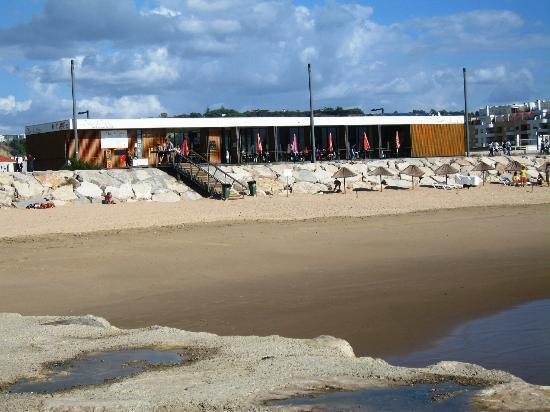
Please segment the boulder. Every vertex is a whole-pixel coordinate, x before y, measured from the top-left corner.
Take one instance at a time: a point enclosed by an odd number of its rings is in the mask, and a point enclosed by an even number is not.
[[[64,185],[58,187],[51,192],[50,195],[52,199],[52,200],[63,201],[65,201],[63,202],[75,200],[78,198],[75,194],[73,190],[73,186],[71,185]]]
[[[262,165],[253,166],[251,171],[253,176],[257,178],[268,178],[275,179],[276,175],[276,173],[272,170],[266,166]]]
[[[325,184],[330,184],[334,180],[332,177],[334,173],[329,172],[325,170],[319,169],[313,173],[316,177],[316,181]]]
[[[136,183],[138,182],[142,182],[149,179],[153,177],[154,176],[147,171],[150,169],[133,169],[132,172],[132,182]]]
[[[425,166],[420,167],[420,169],[424,172],[424,176],[422,177],[427,177],[432,176],[434,175],[434,171],[430,168]]]
[[[82,170],[76,172],[76,176],[78,181],[91,183],[101,188],[104,188],[108,186],[117,186],[120,182],[115,179],[108,174],[106,170]]]
[[[367,161],[367,165],[369,169],[370,170],[371,170],[377,167],[388,167],[388,161],[382,160],[374,160],[370,161]]]
[[[0,191],[0,207],[10,207],[12,203],[12,197],[9,193],[4,191]]]
[[[409,180],[390,178],[385,178],[387,188],[388,187],[399,188],[408,189],[412,187],[412,182],[413,181]],[[418,178],[415,178],[415,187],[418,182]]]
[[[189,190],[181,195],[181,199],[183,200],[187,200],[192,201],[197,200],[202,198],[202,196],[196,192]]]
[[[63,185],[66,181],[65,177],[53,174],[45,174],[43,175],[38,175],[34,176],[35,178],[43,187],[48,188],[56,188]]]
[[[0,172],[0,185],[12,185],[14,180],[12,175],[10,173]]]
[[[317,177],[314,172],[309,170],[303,169],[297,169],[299,170],[294,170],[293,175],[296,181],[299,182],[304,182],[315,183],[318,181]]]
[[[133,197],[134,193],[132,189],[132,185],[129,183],[124,183],[119,186],[107,186],[105,189],[105,193],[110,192],[114,198],[120,201],[125,201]]]
[[[149,183],[133,183],[132,188],[134,193],[134,197],[138,200],[144,200],[151,199],[152,195],[151,191],[152,187]]]
[[[12,198],[15,197],[15,189],[13,186],[5,185],[0,185],[0,191],[8,193]]]
[[[272,193],[283,190],[285,183],[281,182],[280,180],[276,180],[268,178],[259,178],[256,180],[257,186],[257,188],[263,190],[263,191]]]
[[[175,193],[170,191],[170,192],[161,193],[155,194],[152,196],[152,200],[156,202],[177,202],[181,200],[180,196],[179,195]]]
[[[312,194],[328,190],[327,186],[322,184],[308,182],[302,181],[304,182],[296,182],[293,186],[293,193],[305,193]]]
[[[100,198],[103,194],[103,192],[101,188],[97,185],[93,183],[86,181],[82,181],[79,187],[76,188],[75,191],[77,194],[83,197],[90,198]]]
[[[14,175],[14,179],[13,186],[17,193],[17,197],[24,199],[35,197],[42,194],[44,189],[40,183],[33,178],[32,179],[17,179]]]
[[[189,190],[188,186],[181,182],[178,182],[175,178],[174,180],[170,180],[166,181],[166,185],[168,189],[179,194],[185,193]]]
[[[460,168],[460,166],[472,166],[473,164],[469,161],[464,158],[458,158],[452,163],[456,163],[457,166],[456,167]]]
[[[106,174],[116,180],[122,183],[131,183],[132,181],[132,176],[133,176],[130,170],[124,169],[110,169],[105,171]]]

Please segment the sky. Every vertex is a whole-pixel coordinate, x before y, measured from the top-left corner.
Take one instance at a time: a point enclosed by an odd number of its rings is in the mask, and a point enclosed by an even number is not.
[[[327,1],[301,0],[0,0],[0,133],[22,133],[24,126],[69,118],[72,114],[70,68],[71,58],[76,62],[78,111],[89,110],[91,118],[157,117],[161,112],[171,115],[203,111],[224,106],[242,111],[256,109],[308,109],[307,64],[311,62],[314,107],[332,107],[359,107],[366,111],[383,106],[386,112],[407,112],[413,109],[459,110],[463,108],[462,67],[468,68],[469,108],[550,98],[550,26],[543,21],[550,15],[550,0],[532,3],[506,0],[463,1],[421,0]]]

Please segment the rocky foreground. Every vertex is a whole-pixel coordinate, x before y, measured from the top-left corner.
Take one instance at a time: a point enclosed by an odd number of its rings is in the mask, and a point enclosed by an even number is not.
[[[54,202],[55,206],[100,203],[104,194],[110,192],[117,203],[142,201],[165,202],[178,202],[182,200],[196,200],[202,197],[186,185],[163,171],[153,168],[131,169],[83,170],[79,171],[43,171],[31,173],[0,173],[0,207],[24,207],[30,203],[48,201]],[[401,173],[410,165],[418,165],[424,174],[421,180],[416,179],[416,184],[430,186],[434,183],[445,183],[445,176],[435,176],[435,170],[444,163],[448,163],[456,170],[463,174],[481,175],[471,170],[478,161],[484,162],[495,168],[487,173],[489,182],[498,180],[497,174],[508,174],[504,170],[509,161],[509,157],[500,156],[488,158],[484,157],[477,159],[465,157],[455,158],[426,158],[352,161],[307,163],[254,164],[250,165],[220,166],[223,170],[244,184],[251,180],[256,180],[258,189],[258,195],[273,195],[284,194],[284,188],[287,183],[292,185],[293,193],[317,194],[332,189],[334,173],[341,167],[346,166],[358,175],[346,180],[346,186],[350,189],[378,189],[380,184],[379,177],[368,175],[375,167],[382,166],[388,168],[395,176],[384,177],[385,186],[397,188],[411,188],[412,184],[411,177]],[[528,177],[534,180],[539,172],[535,169],[547,160],[547,156],[514,156],[514,160],[526,165]],[[283,169],[292,169],[292,177],[284,177]],[[454,182],[454,178],[450,176],[449,181]]]
[[[325,336],[309,340],[290,339],[277,336],[259,337],[225,337],[204,333],[197,333],[157,326],[143,329],[121,330],[109,324],[106,320],[92,316],[74,317],[26,317],[16,314],[0,314],[0,334],[2,345],[0,353],[0,388],[6,389],[8,385],[22,378],[44,377],[47,373],[47,363],[67,361],[88,352],[141,347],[172,348],[186,348],[195,354],[195,360],[188,364],[144,372],[138,375],[97,386],[80,388],[53,394],[19,394],[0,392],[0,410],[90,411],[94,410],[269,410],[275,408],[266,406],[266,401],[327,390],[352,389],[429,382],[453,381],[458,383],[479,385],[485,388],[476,395],[474,402],[484,410],[533,410],[550,408],[550,388],[531,385],[508,373],[457,362],[444,362],[425,368],[416,369],[391,366],[382,360],[365,357],[357,358],[347,341]]]

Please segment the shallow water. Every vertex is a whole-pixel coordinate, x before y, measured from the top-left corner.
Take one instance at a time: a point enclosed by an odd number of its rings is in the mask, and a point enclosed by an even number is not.
[[[303,397],[271,402],[271,406],[287,406],[302,407],[307,410],[328,411],[359,411],[363,410],[376,411],[466,411],[471,409],[471,400],[477,388],[469,386],[462,386],[451,383],[441,383],[439,384],[421,384],[410,386],[383,388],[375,388],[353,391],[324,393],[313,397]]]
[[[448,336],[438,341],[432,349],[412,353],[402,356],[391,356],[385,358],[390,364],[412,367],[422,367],[444,360],[460,361],[478,364],[486,368],[506,370],[530,383],[542,385],[550,385],[550,299],[545,299],[517,306],[494,315],[468,322],[457,328]]]
[[[132,349],[117,351],[93,353],[79,359],[52,368],[53,373],[47,380],[21,380],[7,389],[11,392],[38,392],[47,393],[60,391],[80,386],[99,384],[115,378],[129,376],[142,371],[151,366],[167,366],[179,364],[189,359],[181,354],[179,350],[167,351],[158,351],[150,349]]]

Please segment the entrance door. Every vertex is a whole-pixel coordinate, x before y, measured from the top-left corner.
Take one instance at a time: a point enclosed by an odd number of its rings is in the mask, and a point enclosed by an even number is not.
[[[208,140],[207,153],[209,161],[213,163],[221,163],[221,129],[210,129]]]

